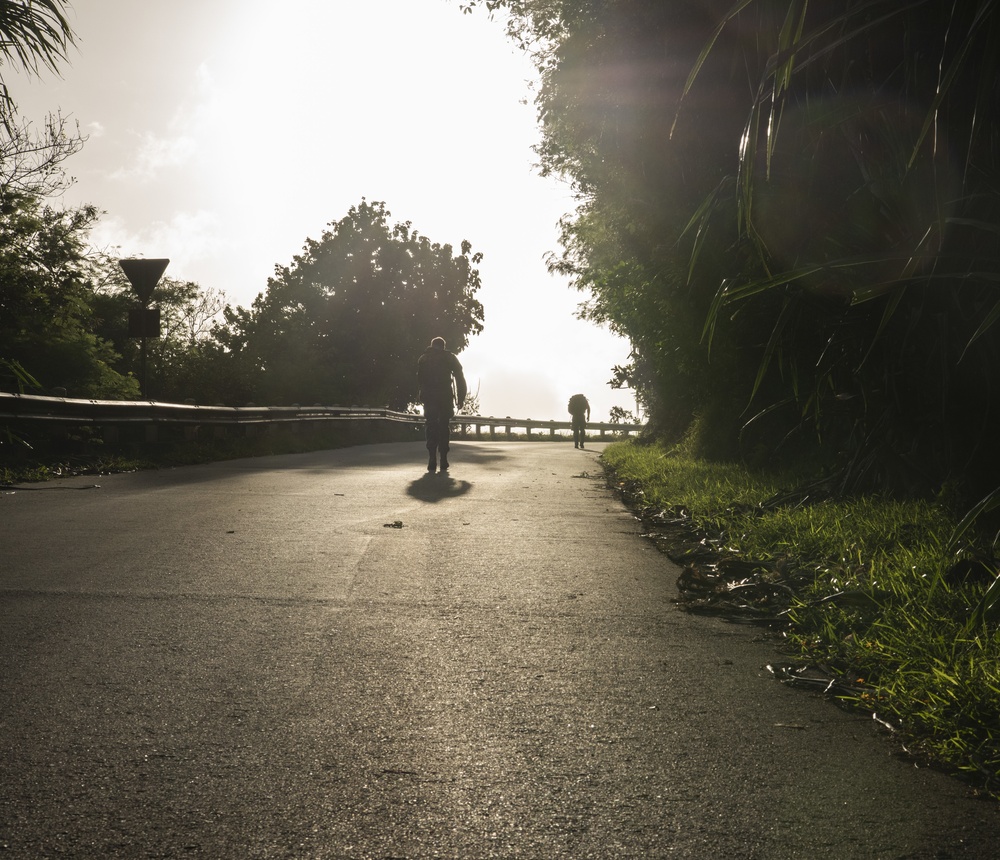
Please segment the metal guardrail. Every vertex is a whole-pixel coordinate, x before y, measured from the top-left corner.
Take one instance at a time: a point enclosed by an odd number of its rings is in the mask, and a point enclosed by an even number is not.
[[[125,401],[87,400],[0,392],[0,422],[15,430],[18,426],[38,422],[50,425],[89,427],[100,430],[106,441],[116,441],[121,430],[126,427],[144,426],[146,442],[157,442],[158,428],[181,425],[187,438],[195,438],[200,426],[215,428],[216,435],[223,435],[228,428],[244,427],[249,431],[262,426],[314,425],[326,422],[368,420],[381,420],[422,425],[424,416],[381,408],[328,406],[244,407],[207,406],[150,401]],[[570,421],[540,420],[458,415],[452,422],[460,434],[481,438],[486,430],[490,438],[496,438],[498,427],[507,438],[517,429],[522,429],[529,438],[535,432],[555,437],[559,431],[571,431]],[[643,425],[603,423],[588,423],[588,434],[604,438],[610,435],[627,436],[641,431]]]

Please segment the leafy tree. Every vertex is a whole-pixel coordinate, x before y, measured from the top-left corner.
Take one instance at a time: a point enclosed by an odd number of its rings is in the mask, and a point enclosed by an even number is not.
[[[57,195],[68,184],[61,163],[82,148],[85,141],[76,124],[70,124],[58,110],[46,118],[40,131],[29,121],[18,119],[16,106],[0,74],[0,193],[25,195],[41,198]],[[45,68],[57,73],[59,62],[66,59],[68,49],[75,40],[64,11],[68,4],[63,0],[0,0],[0,71],[5,61],[36,76]]]
[[[151,304],[160,311],[160,337],[147,339],[147,390],[143,396],[161,400],[178,401],[193,399],[203,403],[217,402],[220,398],[211,380],[214,368],[206,365],[205,355],[212,352],[211,334],[225,304],[223,293],[213,289],[202,289],[197,283],[165,277],[156,285]],[[119,357],[114,367],[121,373],[139,376],[141,364],[140,340],[129,335],[129,312],[140,304],[116,258],[103,254],[97,265],[97,281],[91,301],[94,314],[93,328],[96,334],[113,345]]]
[[[48,116],[40,133],[30,122],[20,120],[5,81],[0,74],[0,372],[0,386],[5,390],[41,389],[64,386],[96,397],[130,394],[135,387],[109,369],[112,351],[86,330],[87,306],[81,238],[97,215],[91,206],[61,213],[39,202],[64,190],[67,181],[61,164],[83,146],[84,138],[58,112]],[[0,69],[5,62],[36,75],[45,68],[55,72],[75,39],[65,13],[65,0],[0,0]]]
[[[609,413],[609,423],[614,424],[636,424],[638,421],[634,413],[619,406],[611,406]]]
[[[111,368],[117,358],[110,344],[91,332],[91,268],[84,254],[86,234],[98,215],[93,206],[61,211],[39,203],[35,198],[9,193],[0,195],[0,358],[6,366],[23,368],[47,393],[62,387],[71,396],[110,398],[129,397],[138,394],[135,381],[117,373]],[[25,384],[25,375],[16,379],[0,377],[0,384],[10,390]]]
[[[434,243],[412,230],[409,222],[391,225],[385,203],[361,201],[316,240],[310,239],[290,266],[277,267],[265,293],[258,296],[250,309],[227,307],[214,337],[230,357],[239,386],[235,391],[253,401],[280,404],[317,402],[344,405],[376,405],[404,409],[416,399],[415,359],[435,335],[444,337],[453,351],[462,351],[470,336],[482,330],[483,308],[475,296],[481,284],[476,265],[482,258],[464,241],[457,256],[451,246]]]
[[[685,229],[703,200],[737,164],[742,92],[734,83],[734,71],[722,62],[703,68],[708,93],[694,92],[685,108],[697,125],[673,124],[687,74],[713,30],[712,10],[702,3],[513,0],[489,3],[490,10],[507,7],[511,35],[533,52],[542,77],[536,100],[544,137],[538,148],[543,172],[569,177],[577,194],[578,211],[563,220],[562,255],[552,257],[551,266],[566,275],[588,296],[580,315],[605,324],[632,342],[632,361],[614,376],[636,388],[651,423],[661,432],[679,438],[698,412],[708,408],[713,391],[730,395],[756,361],[734,337],[720,337],[712,356],[700,337],[716,288],[729,260],[720,243],[701,259],[712,263],[692,272],[687,262],[696,238]]]
[[[509,32],[534,54],[542,76],[537,101],[544,139],[539,149],[543,169],[572,178],[580,206],[564,223],[563,253],[552,262],[592,295],[582,312],[632,338],[634,363],[617,374],[644,386],[643,397],[658,427],[675,435],[697,418],[705,453],[726,457],[753,452],[766,459],[813,446],[843,466],[840,487],[932,487],[950,474],[988,475],[998,459],[991,441],[993,390],[1000,366],[997,230],[996,38],[1000,33],[1000,2],[922,3],[858,0],[839,3],[763,0],[691,3],[672,0],[489,0],[465,4],[509,12]]]

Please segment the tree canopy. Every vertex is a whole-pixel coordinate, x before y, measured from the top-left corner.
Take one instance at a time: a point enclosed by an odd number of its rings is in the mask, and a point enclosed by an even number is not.
[[[442,336],[458,352],[483,328],[483,308],[478,300],[480,256],[464,241],[458,253],[419,234],[407,223],[391,225],[385,204],[362,202],[305,246],[289,266],[280,266],[250,308],[224,306],[223,294],[190,281],[162,278],[151,300],[160,314],[160,336],[147,342],[148,362],[141,359],[138,341],[129,335],[129,313],[138,303],[114,257],[90,252],[85,238],[99,214],[94,207],[61,210],[41,203],[36,197],[0,190],[0,388],[110,399],[140,397],[136,379],[142,366],[147,380],[146,398],[237,405],[249,403],[286,404],[376,405],[406,410],[417,398],[415,360],[434,336]]]
[[[483,308],[476,296],[481,281],[476,266],[482,257],[464,240],[457,255],[451,245],[433,243],[413,230],[409,222],[391,225],[385,203],[361,201],[317,239],[309,239],[290,265],[277,267],[264,292],[248,308],[226,308],[224,325],[217,326],[215,335],[237,370],[236,391],[247,400],[277,404],[304,403],[375,405],[403,409],[416,400],[415,359],[435,335],[444,337],[453,351],[461,351],[483,327]]]
[[[158,337],[147,339],[146,391],[142,392],[144,398],[180,402],[191,399],[201,403],[214,403],[223,400],[224,381],[217,379],[217,369],[209,359],[217,350],[210,334],[225,304],[224,296],[217,290],[201,287],[197,282],[161,277],[152,295],[152,303],[159,313],[160,333]],[[93,265],[93,288],[89,300],[92,311],[92,331],[111,346],[118,357],[112,366],[121,373],[138,376],[142,367],[141,341],[129,334],[129,315],[138,305],[137,296],[115,257],[99,254]]]
[[[91,267],[85,253],[86,234],[98,215],[93,206],[63,211],[43,205],[31,197],[0,192],[0,357],[7,368],[23,368],[47,393],[61,387],[71,396],[110,398],[134,397],[138,392],[135,380],[117,373],[112,366],[118,358],[110,344],[93,333]],[[0,381],[0,387],[19,389],[24,380],[9,372]]]
[[[843,466],[844,486],[933,487],[951,476],[983,474],[997,462],[992,439],[995,381],[1000,370],[998,222],[996,39],[1000,32],[1000,2],[947,3],[858,0],[839,2],[756,0],[487,0],[463,5],[507,10],[510,34],[534,54],[542,78],[536,101],[544,137],[538,149],[543,170],[568,176],[577,192],[578,209],[563,221],[562,253],[552,262],[589,295],[582,312],[631,338],[634,361],[617,376],[638,386],[658,430],[676,438],[686,431],[704,454],[770,461],[812,448]]]

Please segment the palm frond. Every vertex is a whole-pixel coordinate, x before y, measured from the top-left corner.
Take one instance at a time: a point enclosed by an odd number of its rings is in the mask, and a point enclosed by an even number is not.
[[[0,57],[19,66],[29,73],[37,75],[45,68],[57,73],[59,63],[68,59],[68,50],[75,42],[75,37],[66,12],[69,0],[32,0],[28,3],[15,0],[0,0]],[[0,104],[8,110],[13,106],[7,84],[0,77]]]

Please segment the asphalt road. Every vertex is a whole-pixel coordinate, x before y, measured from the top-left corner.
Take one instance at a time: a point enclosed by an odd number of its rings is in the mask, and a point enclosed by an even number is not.
[[[942,774],[914,767],[872,723],[811,695],[780,686],[764,669],[776,646],[755,629],[687,615],[674,608],[676,569],[641,536],[639,525],[603,485],[596,451],[577,451],[568,444],[481,443],[454,445],[451,476],[424,476],[420,444],[384,445],[126,475],[76,478],[0,496],[0,858],[355,858],[994,858],[1000,845],[999,809]]]

